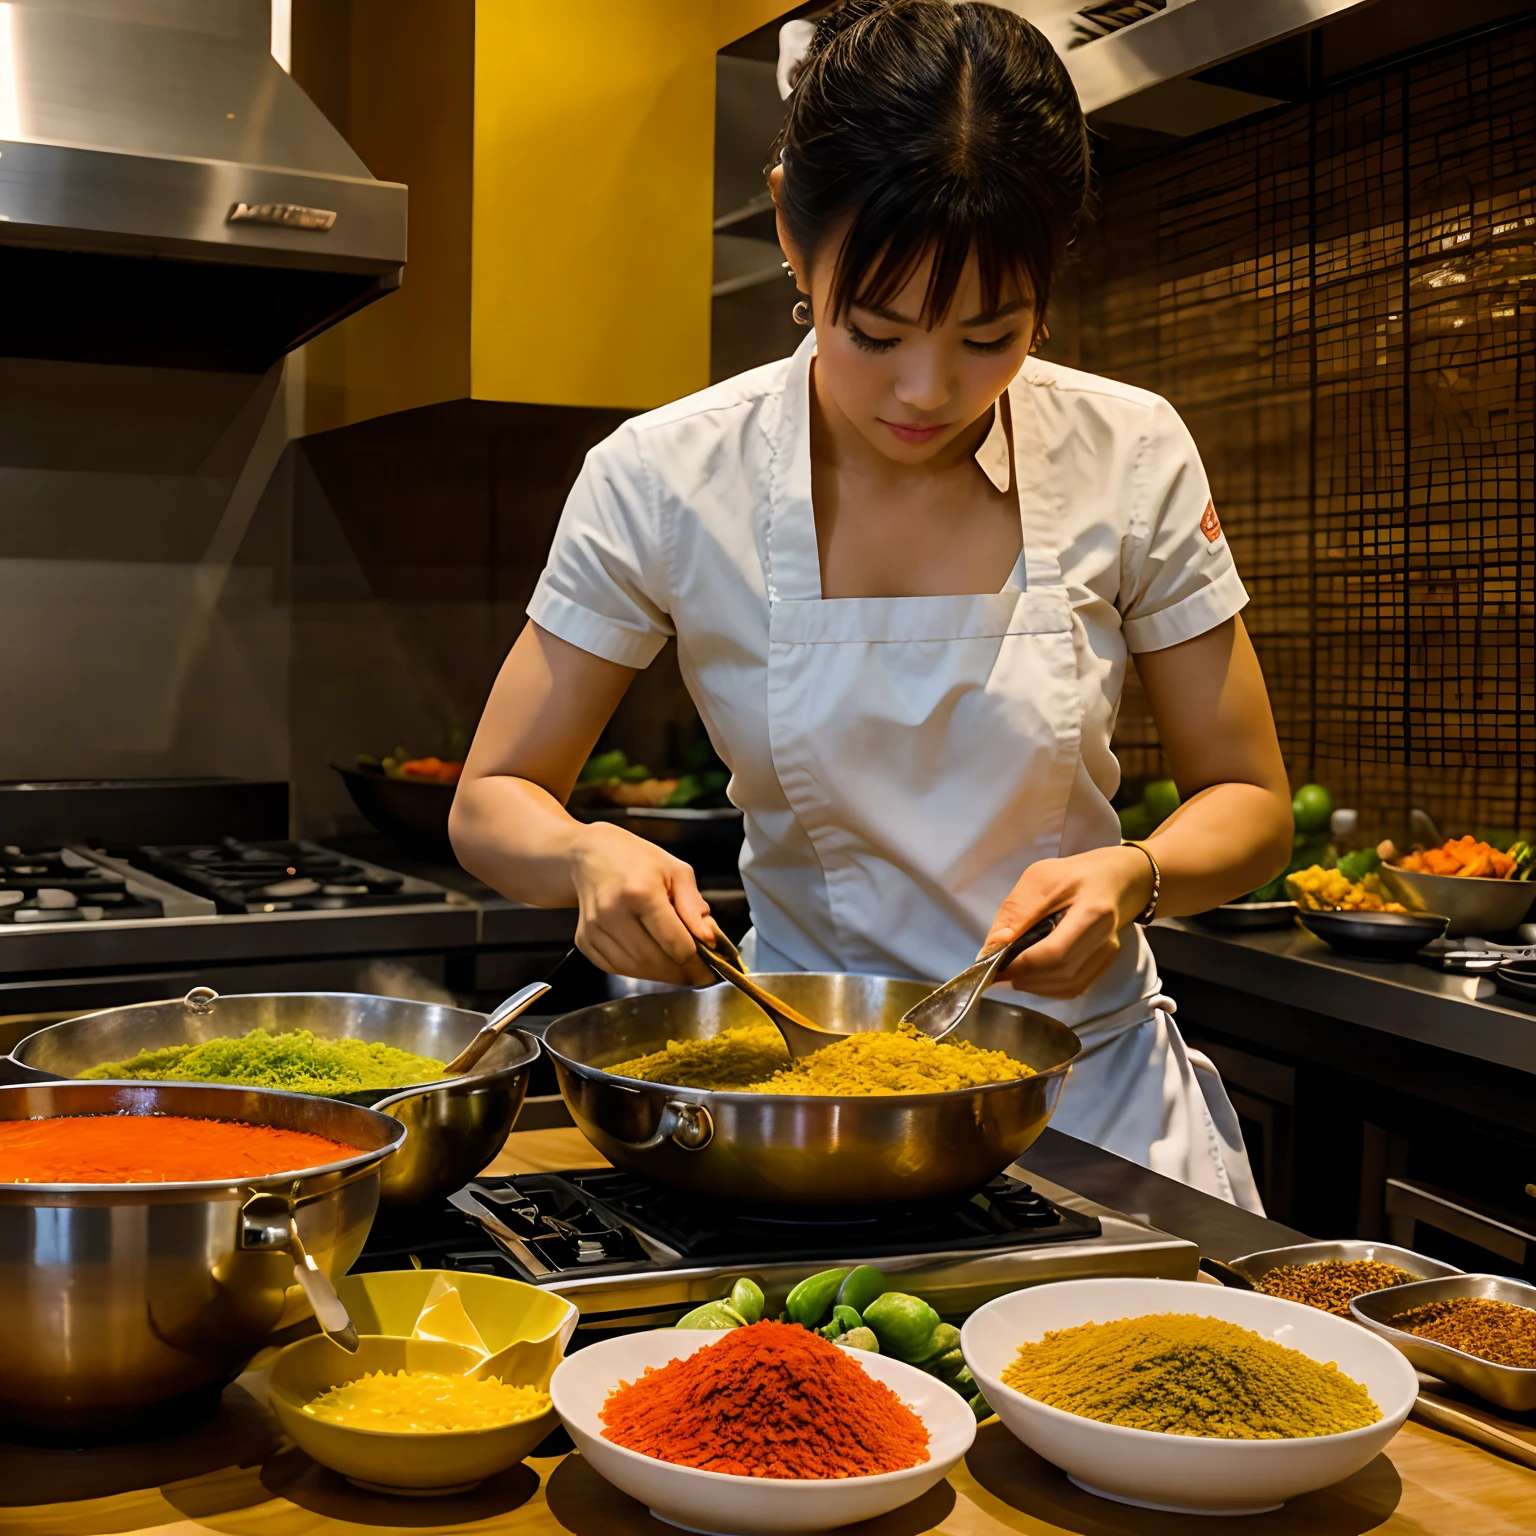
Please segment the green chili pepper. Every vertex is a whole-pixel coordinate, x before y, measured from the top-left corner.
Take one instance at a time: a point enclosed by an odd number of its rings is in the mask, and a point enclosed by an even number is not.
[[[837,1298],[838,1303],[852,1308],[862,1314],[875,1299],[889,1289],[886,1277],[877,1269],[868,1265],[861,1265],[848,1272],[840,1287]]]
[[[834,1306],[831,1320],[820,1330],[823,1337],[834,1341],[842,1334],[862,1326],[862,1320],[858,1312],[850,1307],[839,1304]]]
[[[724,1301],[713,1301],[699,1306],[688,1313],[673,1326],[680,1329],[726,1330],[746,1325],[741,1314]]]
[[[959,1347],[960,1333],[959,1329],[950,1324],[940,1322],[936,1327],[922,1353],[912,1358],[911,1362],[925,1367],[929,1361],[952,1352]]]
[[[835,1341],[838,1347],[867,1351],[876,1354],[880,1352],[878,1340],[873,1332],[866,1327],[858,1327],[845,1332]]]
[[[993,1415],[994,1411],[981,1393],[978,1392],[968,1400],[973,1414],[978,1422],[982,1422]]]
[[[735,1281],[728,1299],[729,1305],[742,1316],[746,1324],[751,1325],[762,1319],[765,1302],[764,1293],[759,1285],[749,1277],[743,1276]]]
[[[816,1329],[823,1321],[849,1271],[843,1268],[820,1272],[803,1280],[791,1290],[786,1300],[786,1308],[789,1320],[809,1329]]]
[[[921,1363],[921,1369],[953,1386],[958,1386],[961,1382],[962,1376],[969,1380],[969,1373],[961,1350],[955,1348]]]
[[[919,1297],[899,1292],[887,1292],[870,1303],[863,1313],[863,1323],[875,1332],[883,1352],[908,1362],[920,1360],[953,1347],[953,1343],[947,1343],[942,1350],[934,1348],[934,1336],[941,1323],[937,1312]]]

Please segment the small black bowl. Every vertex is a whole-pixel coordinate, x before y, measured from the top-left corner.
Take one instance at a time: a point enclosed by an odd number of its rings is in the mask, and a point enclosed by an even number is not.
[[[1297,912],[1297,920],[1341,955],[1364,959],[1393,960],[1411,959],[1428,944],[1444,934],[1449,919],[1435,914],[1336,911],[1324,912],[1302,910]]]
[[[432,857],[454,857],[448,831],[449,812],[456,792],[454,786],[430,782],[390,778],[381,771],[356,768],[333,762],[331,766],[342,778],[358,810],[380,832],[405,851]]]
[[[1496,968],[1493,973],[1496,985],[1499,990],[1526,1001],[1536,1002],[1536,960],[1522,960],[1508,962]]]
[[[1225,904],[1193,916],[1193,920],[1205,927],[1219,931],[1254,931],[1289,927],[1298,909],[1292,900],[1268,902],[1237,902]]]

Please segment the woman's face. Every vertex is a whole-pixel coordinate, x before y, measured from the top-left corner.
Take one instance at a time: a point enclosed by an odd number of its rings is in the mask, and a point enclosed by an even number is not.
[[[932,258],[924,258],[901,291],[879,310],[853,303],[835,325],[829,322],[830,292],[840,235],[833,233],[806,270],[788,243],[784,246],[802,292],[808,288],[817,328],[816,386],[819,397],[832,406],[879,452],[899,464],[922,465],[934,460],[992,407],[1024,362],[1036,329],[1032,305],[1016,281],[1008,281],[991,312],[983,302],[977,260],[972,254],[946,316],[930,325],[920,319]]]

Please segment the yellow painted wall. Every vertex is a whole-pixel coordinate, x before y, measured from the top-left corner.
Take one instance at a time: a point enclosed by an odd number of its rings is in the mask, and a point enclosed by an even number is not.
[[[374,175],[410,185],[409,249],[403,287],[307,346],[307,432],[394,411],[462,397],[546,404],[647,407],[695,390],[708,382],[715,59],[718,48],[782,14],[791,0],[432,0],[295,0],[295,75],[332,116]]]
[[[294,76],[338,127],[375,177],[409,185],[407,260],[402,287],[316,339],[305,348],[305,431],[310,433],[396,411],[466,396],[469,391],[470,258],[475,0],[297,0],[294,9]]]
[[[719,46],[758,27],[788,7],[779,0],[476,0],[475,139],[470,389],[476,398],[606,406],[650,406],[700,388],[708,381],[710,308],[715,56]]]

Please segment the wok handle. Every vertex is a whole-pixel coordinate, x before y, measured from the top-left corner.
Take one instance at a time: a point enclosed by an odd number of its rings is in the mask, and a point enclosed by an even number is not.
[[[669,1140],[684,1150],[699,1151],[708,1146],[714,1135],[713,1119],[707,1106],[688,1101],[668,1100],[663,1107],[656,1129],[648,1139],[636,1142],[627,1141],[605,1130],[605,1134],[627,1148],[637,1151],[654,1149]]]

